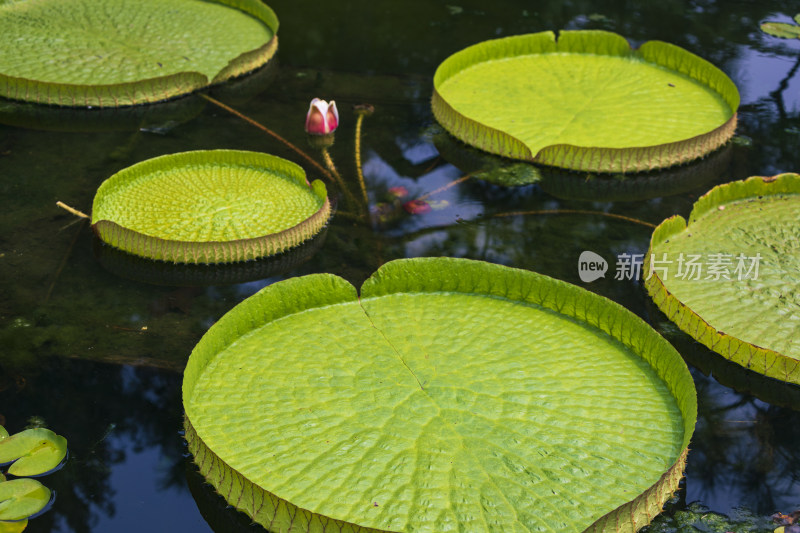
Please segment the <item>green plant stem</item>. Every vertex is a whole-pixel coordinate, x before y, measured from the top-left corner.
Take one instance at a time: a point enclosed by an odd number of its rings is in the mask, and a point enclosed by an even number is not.
[[[201,93],[200,96],[206,100],[219,107],[238,117],[273,137],[294,151],[315,167],[326,177],[331,181],[335,179],[325,168],[303,151],[289,141],[258,122],[248,117],[240,112],[209,96]]]
[[[56,204],[59,207],[81,218],[88,219],[90,218],[90,216],[76,209],[69,206],[61,201],[57,201]]]
[[[368,197],[364,178],[362,170],[361,149],[361,132],[363,120],[367,113],[362,112],[357,114],[357,118],[355,132],[355,160],[357,176],[362,194],[364,204],[368,206]]]
[[[552,215],[575,214],[595,215],[608,217],[633,223],[652,228],[657,225],[634,218],[616,214],[589,210],[554,209],[552,210],[543,210],[521,211],[514,212],[493,214],[492,217],[508,217],[522,215]]]
[[[349,212],[343,211],[338,211],[337,209],[336,215],[341,217],[353,220],[362,221],[363,219],[363,214],[357,214]]]
[[[445,185],[418,197],[417,200],[426,200],[430,197],[434,195],[438,194],[447,190],[462,183],[471,178],[471,174],[467,174]]]
[[[327,168],[339,187],[353,204],[359,205],[359,209],[363,214],[364,208],[361,206],[352,193],[347,187],[343,179],[337,169],[327,147],[321,148],[321,153],[324,161]]]

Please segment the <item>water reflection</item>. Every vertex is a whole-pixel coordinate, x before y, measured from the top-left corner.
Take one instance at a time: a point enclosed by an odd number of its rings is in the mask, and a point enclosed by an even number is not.
[[[577,257],[589,249],[612,261],[620,253],[645,253],[650,234],[649,227],[608,216],[564,212],[587,211],[620,215],[655,224],[674,214],[687,215],[697,197],[715,184],[752,175],[800,170],[800,75],[797,68],[800,42],[779,41],[759,34],[758,23],[787,8],[784,2],[671,1],[652,3],[573,1],[531,5],[510,0],[489,3],[470,0],[445,5],[427,1],[319,3],[310,18],[306,2],[270,1],[281,18],[281,67],[268,91],[251,99],[225,101],[304,147],[302,120],[313,96],[335,97],[341,109],[363,102],[374,104],[377,112],[363,122],[362,152],[370,203],[389,202],[388,189],[400,185],[415,199],[456,181],[465,173],[439,156],[430,138],[430,77],[440,60],[469,44],[496,36],[563,28],[601,28],[619,32],[637,43],[656,38],[672,42],[713,61],[732,76],[744,95],[738,134],[751,140],[749,146],[732,146],[726,170],[705,182],[673,194],[629,202],[551,194],[540,184],[508,189],[468,179],[431,197],[447,202],[439,209],[413,216],[397,205],[386,220],[377,222],[335,217],[315,258],[274,277],[248,283],[186,289],[127,280],[105,270],[93,259],[91,235],[54,206],[57,199],[88,212],[96,187],[111,174],[135,162],[171,152],[218,148],[267,151],[292,160],[296,156],[237,118],[206,105],[193,119],[163,131],[58,133],[0,125],[0,278],[4,279],[0,293],[0,412],[10,430],[22,427],[29,416],[42,415],[53,430],[69,438],[71,461],[47,480],[59,493],[54,509],[31,522],[28,531],[131,531],[140,529],[140,516],[147,516],[154,530],[209,531],[186,486],[194,486],[181,437],[180,372],[193,346],[212,323],[242,299],[276,279],[316,272],[336,273],[358,286],[385,261],[406,256],[445,255],[478,259],[539,271],[603,294],[648,318],[647,296],[636,281],[607,278],[583,285],[577,275]],[[695,499],[723,514],[742,504],[761,514],[800,508],[797,412],[731,389],[695,371],[701,410],[687,470],[686,493],[670,511],[674,515]],[[354,181],[354,118],[347,114],[330,151],[344,177]],[[559,214],[515,214],[536,211],[563,211]]]
[[[134,531],[141,522],[130,520],[131,505],[164,497],[165,489],[185,492],[181,462],[185,450],[178,432],[181,426],[180,395],[181,376],[177,373],[165,373],[154,369],[71,361],[59,358],[43,361],[37,367],[17,376],[14,386],[5,382],[0,394],[0,404],[7,427],[22,429],[28,416],[36,415],[43,418],[48,427],[68,438],[70,456],[64,468],[48,476],[48,485],[57,492],[57,503],[51,511],[31,520],[28,531],[89,531],[113,520],[115,516],[127,513],[129,526],[96,530]],[[132,460],[131,455],[147,454],[148,461]],[[133,478],[138,470],[141,484],[137,485]],[[119,500],[120,491],[125,491],[129,498]]]
[[[687,501],[698,500],[723,513],[729,513],[744,502],[749,509],[761,514],[771,514],[777,511],[789,512],[797,507],[800,494],[800,448],[797,444],[800,433],[800,412],[768,404],[748,395],[736,392],[695,371],[699,410],[698,422],[691,446],[691,458],[687,467]]]

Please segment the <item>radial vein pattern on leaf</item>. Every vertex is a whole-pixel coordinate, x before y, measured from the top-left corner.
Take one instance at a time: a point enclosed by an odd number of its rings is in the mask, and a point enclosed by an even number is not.
[[[707,133],[727,121],[734,114],[723,98],[711,88],[689,77],[638,58],[571,53],[543,53],[482,62],[471,66],[445,80],[438,89],[443,98],[454,108],[479,123],[506,132],[526,144],[534,155],[547,146],[562,144],[603,148],[625,148],[659,145],[683,140]]]
[[[669,292],[718,330],[744,341],[800,360],[800,222],[800,202],[797,195],[775,195],[729,203],[722,209],[714,209],[692,222],[688,230],[673,236],[666,242],[655,245],[653,252],[657,260],[667,267],[666,279],[657,271]],[[723,254],[716,263],[729,279],[718,278],[708,270],[713,254]],[[698,273],[685,263],[694,255],[705,269]],[[753,270],[749,278],[745,275],[759,254],[757,280]],[[744,256],[742,278],[736,270],[740,253]],[[679,261],[682,253],[685,262]],[[684,271],[678,276],[679,267]]]
[[[0,5],[0,18],[3,30],[0,34],[0,71],[3,75],[62,84],[96,85],[115,84],[165,76],[182,72],[199,72],[212,79],[233,59],[245,52],[262,46],[273,37],[272,30],[255,18],[241,11],[217,3],[194,0],[138,0],[134,2],[115,0],[24,0]]]
[[[203,429],[203,442],[243,476],[303,509],[363,526],[392,531],[440,531],[455,528],[478,531],[582,531],[603,514],[640,495],[675,462],[683,442],[682,416],[669,390],[648,365],[620,343],[589,326],[542,308],[474,294],[406,294],[361,299],[291,314],[245,334],[217,355],[200,374],[190,402],[192,424]]]
[[[321,200],[310,193],[308,187],[268,169],[217,163],[178,166],[145,174],[106,195],[93,214],[95,220],[109,219],[124,227],[150,236],[179,241],[224,241],[257,237],[278,232],[294,226],[313,215],[321,207]]]

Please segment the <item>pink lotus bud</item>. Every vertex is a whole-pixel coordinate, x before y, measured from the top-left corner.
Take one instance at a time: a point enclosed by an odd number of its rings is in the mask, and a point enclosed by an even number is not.
[[[327,102],[318,98],[314,98],[311,102],[306,118],[305,129],[306,132],[313,135],[326,135],[333,132],[337,128],[339,121],[338,111],[334,100]]]
[[[408,195],[408,191],[406,187],[402,186],[396,186],[388,189],[388,194],[392,197],[398,199],[402,199]]]
[[[431,211],[431,206],[424,200],[419,199],[415,199],[407,202],[403,204],[403,208],[409,213],[413,215],[423,214],[427,213]]]

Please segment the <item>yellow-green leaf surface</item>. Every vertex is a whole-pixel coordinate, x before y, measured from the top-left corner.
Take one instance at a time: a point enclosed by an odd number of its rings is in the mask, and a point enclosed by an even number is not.
[[[67,443],[66,439],[45,428],[34,428],[25,430],[0,440],[0,464],[15,461],[8,469],[8,473],[17,476],[34,476],[43,474],[57,467],[65,457],[67,452]]]
[[[645,285],[654,301],[673,322],[700,342],[727,358],[759,373],[800,385],[800,215],[800,174],[786,174],[769,178],[757,177],[716,187],[697,201],[687,223],[681,216],[665,220],[654,232],[646,262],[645,272],[650,273]]]
[[[94,199],[92,214],[92,225],[99,237],[106,243],[139,256],[166,261],[188,263],[215,263],[240,261],[273,255],[295,246],[317,234],[327,222],[331,211],[324,184],[318,180],[309,185],[301,167],[281,158],[262,153],[226,150],[188,152],[163,156],[142,162],[122,170],[101,184]]]
[[[25,520],[9,522],[4,521],[0,521],[0,533],[20,533],[26,529],[28,523],[27,519]]]
[[[121,0],[21,0],[0,4],[0,96],[41,103],[71,106],[117,106],[153,102],[177,96],[254,69],[266,63],[274,54],[277,43],[274,37],[278,27],[277,17],[267,6],[255,0],[139,0],[132,2]]]
[[[706,61],[674,45],[653,40],[632,51],[624,37],[603,31],[561,31],[558,41],[551,31],[481,42],[455,54],[439,65],[434,80],[433,109],[437,119],[448,131],[465,142],[496,154],[578,170],[622,172],[666,167],[695,159],[722,145],[734,133],[739,96],[736,87],[726,75]]]
[[[761,24],[760,28],[764,32],[775,37],[789,39],[800,39],[800,14],[795,16],[796,24],[785,23],[781,22],[766,22]]]
[[[0,520],[23,520],[39,512],[49,503],[51,495],[50,490],[36,480],[28,478],[0,482]]]
[[[295,278],[269,286],[228,313],[200,340],[186,367],[183,390],[188,444],[202,473],[228,501],[273,531],[518,531],[634,531],[648,522],[678,485],[696,415],[696,397],[689,371],[676,351],[640,319],[618,305],[583,289],[530,272],[469,260],[432,258],[394,261],[383,266],[363,286],[360,293],[342,278],[323,274]]]

